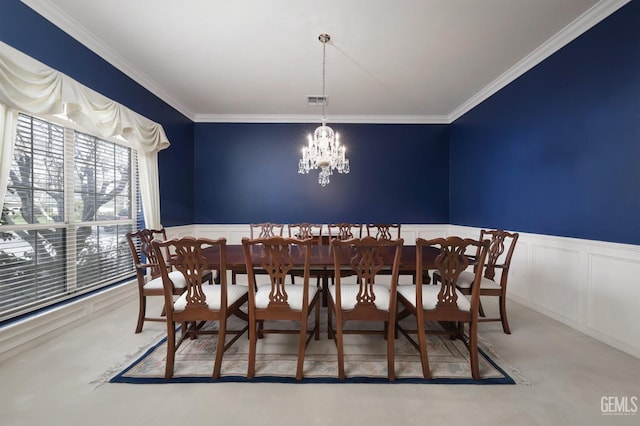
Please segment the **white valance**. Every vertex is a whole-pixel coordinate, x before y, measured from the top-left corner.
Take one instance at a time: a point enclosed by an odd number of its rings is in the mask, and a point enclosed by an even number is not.
[[[146,226],[152,228],[160,228],[159,195],[157,165],[157,151],[167,148],[170,144],[162,126],[81,84],[64,74],[54,70],[4,43],[0,42],[0,127],[0,163],[2,167],[0,174],[0,206],[4,198],[9,171],[6,166],[15,140],[15,126],[10,125],[10,118],[18,111],[41,116],[63,116],[81,127],[88,132],[105,139],[116,137],[138,152],[140,169],[147,173],[140,173],[142,198]],[[146,164],[149,160],[156,164]]]
[[[137,150],[147,152],[159,151],[168,147],[169,143],[162,126],[79,83],[71,78],[45,65],[0,41],[0,102],[13,109],[40,115],[58,115],[63,114],[97,136],[105,138],[120,136]]]

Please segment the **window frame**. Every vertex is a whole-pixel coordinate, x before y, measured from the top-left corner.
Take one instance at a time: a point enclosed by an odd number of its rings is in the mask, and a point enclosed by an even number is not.
[[[29,301],[24,296],[25,302],[21,305],[0,310],[0,324],[70,301],[86,294],[101,290],[115,284],[128,281],[135,277],[135,268],[126,239],[121,240],[125,232],[133,232],[143,227],[143,219],[137,153],[136,149],[117,137],[109,138],[93,135],[73,122],[62,117],[44,117],[24,112],[18,112],[22,116],[31,117],[63,128],[63,149],[64,175],[62,188],[64,200],[63,222],[31,223],[10,225],[0,223],[0,233],[22,231],[30,231],[46,229],[62,229],[64,236],[64,275],[59,283],[64,285],[64,289],[59,293]],[[115,193],[110,201],[114,203],[114,219],[98,220],[98,207],[92,221],[77,220],[74,216],[75,178],[75,150],[77,133],[114,145],[113,164],[117,166],[118,146],[128,150],[128,168],[129,216],[125,221],[118,217],[116,199],[121,193]],[[90,227],[90,237],[96,229],[98,240],[101,230],[106,232],[107,227],[115,227],[116,232],[115,243],[115,264],[119,265],[114,276],[102,280],[100,274],[84,286],[78,286],[78,262],[76,241],[78,229],[83,227]],[[32,192],[37,185],[33,177],[34,167],[32,163],[30,189]],[[4,239],[0,239],[0,247],[11,247]],[[4,207],[6,197],[0,205]],[[100,248],[100,240],[95,246]],[[37,286],[37,276],[33,284]],[[0,285],[3,280],[0,273]],[[103,255],[110,252],[102,251]],[[16,141],[19,136],[16,132]],[[31,129],[33,136],[33,123]]]

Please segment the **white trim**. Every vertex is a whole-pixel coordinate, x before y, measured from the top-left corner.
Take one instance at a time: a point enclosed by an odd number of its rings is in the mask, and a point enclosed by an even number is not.
[[[103,314],[114,307],[121,306],[129,301],[137,299],[137,281],[133,280],[129,282],[97,292],[89,296],[80,298],[72,302],[61,304],[56,307],[15,322],[11,322],[7,325],[0,328],[0,362],[67,332],[71,329]],[[131,333],[135,328],[135,318],[131,317]]]
[[[589,29],[629,2],[631,0],[602,0],[548,40],[504,73],[445,116],[356,116],[330,117],[332,122],[349,123],[387,123],[410,124],[449,124],[457,119]],[[319,116],[297,115],[255,115],[197,114],[189,109],[149,77],[140,73],[106,44],[89,32],[49,1],[20,0],[41,15],[75,39],[194,122],[216,122],[283,123],[316,122]]]
[[[537,65],[601,21],[631,0],[602,0],[595,5],[521,60],[450,113],[448,117],[449,124],[453,122],[482,102]]]
[[[509,278],[509,299],[514,300],[542,314],[557,320],[593,338],[640,359],[640,337],[633,326],[640,321],[640,311],[635,307],[640,289],[635,284],[640,273],[640,245],[634,245],[525,233],[521,233],[515,251]],[[137,289],[134,281],[98,293],[15,323],[10,324],[0,329],[0,361],[6,359],[63,333],[71,328],[99,315],[107,309],[135,299]],[[226,237],[230,244],[238,244],[243,236],[248,236],[249,224],[194,224],[167,228],[168,239],[187,235],[212,238]],[[402,236],[409,245],[416,237],[429,238],[452,235],[477,238],[480,228],[443,224],[434,225],[420,224],[402,224]],[[541,294],[541,287],[566,286],[563,277],[569,277],[571,289],[576,291],[577,310],[555,303],[553,293]],[[575,253],[579,260],[563,264],[561,259],[553,265],[542,264],[548,257],[536,258],[533,252],[550,248],[564,252]],[[515,323],[511,320],[511,327],[513,334],[526,325]],[[619,298],[613,301],[608,297],[600,297],[599,293],[603,288],[607,295],[615,295]],[[541,283],[535,277],[541,277],[549,282]],[[132,331],[135,318],[131,317]]]
[[[212,123],[316,123],[320,124],[321,116],[317,114],[313,115],[244,115],[222,114],[196,114],[193,122]],[[375,124],[450,124],[450,119],[446,116],[394,116],[384,115],[376,116],[354,115],[331,115],[327,117],[328,123],[352,123]]]
[[[593,338],[640,359],[640,336],[634,326],[640,321],[640,312],[637,308],[637,301],[640,296],[640,288],[636,284],[640,275],[640,245],[635,245],[526,233],[521,233],[515,249],[508,281],[508,298],[567,325]],[[479,237],[480,228],[449,225],[449,233],[469,237]],[[516,334],[520,325],[510,320],[511,331]]]
[[[189,118],[193,117],[194,113],[148,76],[140,73],[134,66],[130,64],[114,51],[109,45],[102,41],[65,13],[52,2],[48,1],[32,0],[20,0],[25,4],[46,19],[119,70],[170,105],[177,110]]]

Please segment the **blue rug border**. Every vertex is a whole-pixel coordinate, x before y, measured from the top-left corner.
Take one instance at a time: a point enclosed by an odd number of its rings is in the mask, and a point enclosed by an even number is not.
[[[359,376],[349,377],[341,380],[336,377],[308,378],[297,380],[293,377],[281,376],[262,376],[249,379],[244,376],[223,376],[216,380],[208,376],[175,377],[170,379],[158,378],[137,378],[123,377],[126,373],[167,340],[166,336],[150,348],[123,370],[110,379],[108,383],[145,384],[201,383],[269,383],[292,384],[431,384],[478,385],[515,385],[516,381],[480,348],[477,349],[480,355],[505,377],[499,378],[491,378],[476,380],[469,378],[435,378],[431,379],[417,378],[396,378],[395,382],[384,378],[363,377]]]

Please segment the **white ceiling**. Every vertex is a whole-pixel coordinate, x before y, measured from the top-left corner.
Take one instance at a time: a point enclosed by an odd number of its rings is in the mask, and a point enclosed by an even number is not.
[[[22,0],[29,6],[194,121],[216,121],[273,122],[318,121],[322,108],[307,106],[307,95],[322,95],[322,46],[317,35],[328,32],[332,40],[327,46],[326,75],[327,114],[330,122],[449,123],[625,4],[628,0],[229,0]]]

